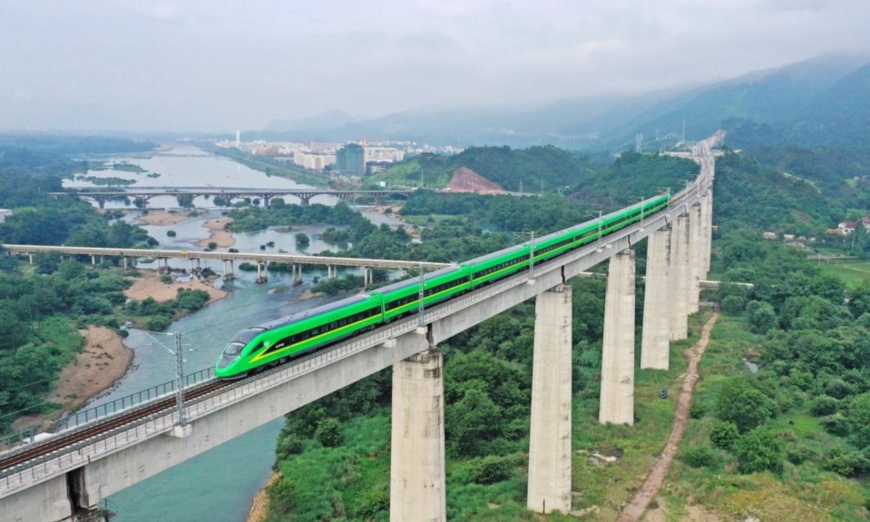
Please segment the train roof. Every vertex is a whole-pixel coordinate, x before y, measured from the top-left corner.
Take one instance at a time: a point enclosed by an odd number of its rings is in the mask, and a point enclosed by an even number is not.
[[[419,277],[413,277],[371,290],[368,294],[383,294],[388,293],[405,288],[409,286],[416,285],[419,281]],[[461,266],[457,265],[445,267],[424,275],[424,279],[428,280],[432,278],[451,273],[461,269]]]
[[[264,328],[267,330],[285,326],[314,316],[323,314],[341,308],[362,302],[372,297],[367,294],[358,294],[337,301],[305,310],[292,315],[283,317],[269,322],[258,325],[259,328]]]
[[[512,252],[519,251],[522,244],[508,247],[504,249],[479,257],[466,261],[465,264],[475,264],[480,263],[508,254]]]

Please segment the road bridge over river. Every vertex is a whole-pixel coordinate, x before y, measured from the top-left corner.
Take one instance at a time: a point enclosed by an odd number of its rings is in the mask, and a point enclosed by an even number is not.
[[[443,366],[439,343],[527,299],[536,298],[528,488],[527,507],[539,513],[571,512],[572,467],[571,434],[571,286],[566,282],[602,262],[609,261],[605,307],[599,423],[634,424],[635,324],[635,244],[649,237],[640,363],[642,368],[663,369],[669,368],[669,340],[686,339],[688,315],[698,310],[700,282],[709,270],[714,166],[711,151],[715,138],[697,144],[693,156],[701,166],[701,174],[671,200],[670,206],[595,242],[534,265],[534,271],[527,270],[456,297],[408,318],[402,319],[255,376],[236,381],[209,380],[186,387],[181,411],[169,395],[63,431],[39,442],[0,455],[0,512],[6,521],[67,520],[86,512],[110,495],[382,369],[393,367],[390,509],[391,520],[446,520],[444,453]]]
[[[52,253],[64,255],[90,256],[92,264],[97,264],[107,257],[120,257],[125,269],[137,259],[144,258],[157,260],[159,272],[169,272],[169,259],[188,259],[191,274],[200,267],[203,260],[221,261],[223,265],[223,278],[229,280],[235,277],[234,262],[239,261],[255,263],[257,267],[257,282],[265,282],[270,263],[291,264],[292,281],[296,282],[302,278],[301,265],[326,266],[329,279],[337,275],[337,267],[360,267],[364,269],[365,286],[372,283],[371,269],[434,270],[452,265],[445,263],[340,257],[299,255],[295,254],[272,254],[251,252],[195,251],[118,248],[103,248],[33,245],[6,244],[2,247],[9,253],[28,256],[30,262],[33,263],[33,255],[41,253]]]
[[[387,190],[339,190],[317,189],[246,188],[232,187],[150,187],[146,188],[133,188],[126,190],[69,189],[64,192],[52,192],[49,196],[60,197],[73,195],[83,198],[94,200],[100,208],[104,208],[107,201],[114,199],[132,199],[144,208],[152,198],[160,196],[169,196],[177,198],[181,207],[183,199],[190,198],[191,203],[194,198],[204,196],[224,199],[228,203],[240,198],[255,198],[260,200],[264,206],[268,207],[273,199],[285,196],[292,196],[299,199],[302,205],[309,205],[312,198],[324,195],[333,196],[343,200],[349,200],[361,197],[371,197],[376,199],[399,196],[406,199],[415,189]]]

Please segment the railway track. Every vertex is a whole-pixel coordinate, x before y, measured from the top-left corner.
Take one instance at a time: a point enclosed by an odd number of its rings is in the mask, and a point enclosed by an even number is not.
[[[0,458],[0,476],[9,469],[39,458],[48,456],[54,452],[85,441],[89,439],[164,411],[171,410],[177,406],[175,396],[158,400],[152,404],[147,404],[137,409],[109,418],[104,421],[95,423],[80,430],[48,440],[42,443],[38,443],[7,456]],[[234,381],[217,381],[203,384],[184,392],[184,401],[187,403],[226,387],[233,385]]]

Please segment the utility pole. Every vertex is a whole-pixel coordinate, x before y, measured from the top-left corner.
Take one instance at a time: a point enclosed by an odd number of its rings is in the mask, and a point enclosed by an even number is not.
[[[176,398],[178,418],[177,425],[182,426],[186,425],[186,419],[184,413],[183,382],[183,353],[181,332],[176,331],[174,335],[176,342],[176,348],[175,352],[176,358]]]
[[[421,263],[419,266],[419,313],[418,326],[422,328],[426,327],[425,320],[424,299],[425,297],[424,282],[424,276],[423,267]]]
[[[530,249],[530,273],[529,278],[534,280],[534,246],[535,232],[531,230]]]

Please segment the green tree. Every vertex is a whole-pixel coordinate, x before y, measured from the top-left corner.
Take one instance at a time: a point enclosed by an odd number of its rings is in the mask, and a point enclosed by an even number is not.
[[[455,455],[466,457],[483,456],[486,444],[501,434],[503,422],[501,409],[481,390],[482,386],[475,386],[466,390],[462,398],[445,412],[445,428],[446,444]]]
[[[717,396],[716,403],[716,414],[719,419],[733,423],[741,433],[747,432],[771,418],[776,410],[773,401],[759,391],[748,384],[741,378],[732,378],[723,382]]]
[[[736,442],[739,440],[740,436],[737,426],[733,422],[725,421],[716,421],[714,424],[710,434],[710,441],[717,447],[726,450],[731,450]]]
[[[738,459],[738,468],[741,473],[751,473],[769,470],[776,473],[781,473],[784,453],[784,442],[768,429],[761,427],[752,430],[742,436],[734,447],[734,453]]]
[[[847,414],[849,422],[852,428],[856,445],[860,448],[865,448],[870,447],[870,392],[866,392],[855,397],[849,409]]]
[[[325,419],[318,425],[314,435],[317,440],[325,447],[335,447],[341,445],[343,441],[343,435],[341,429],[341,424],[338,419],[330,417],[330,418]]]
[[[751,314],[749,317],[749,321],[750,327],[753,332],[762,334],[766,333],[777,325],[777,316],[773,306],[768,303],[761,303]]]

